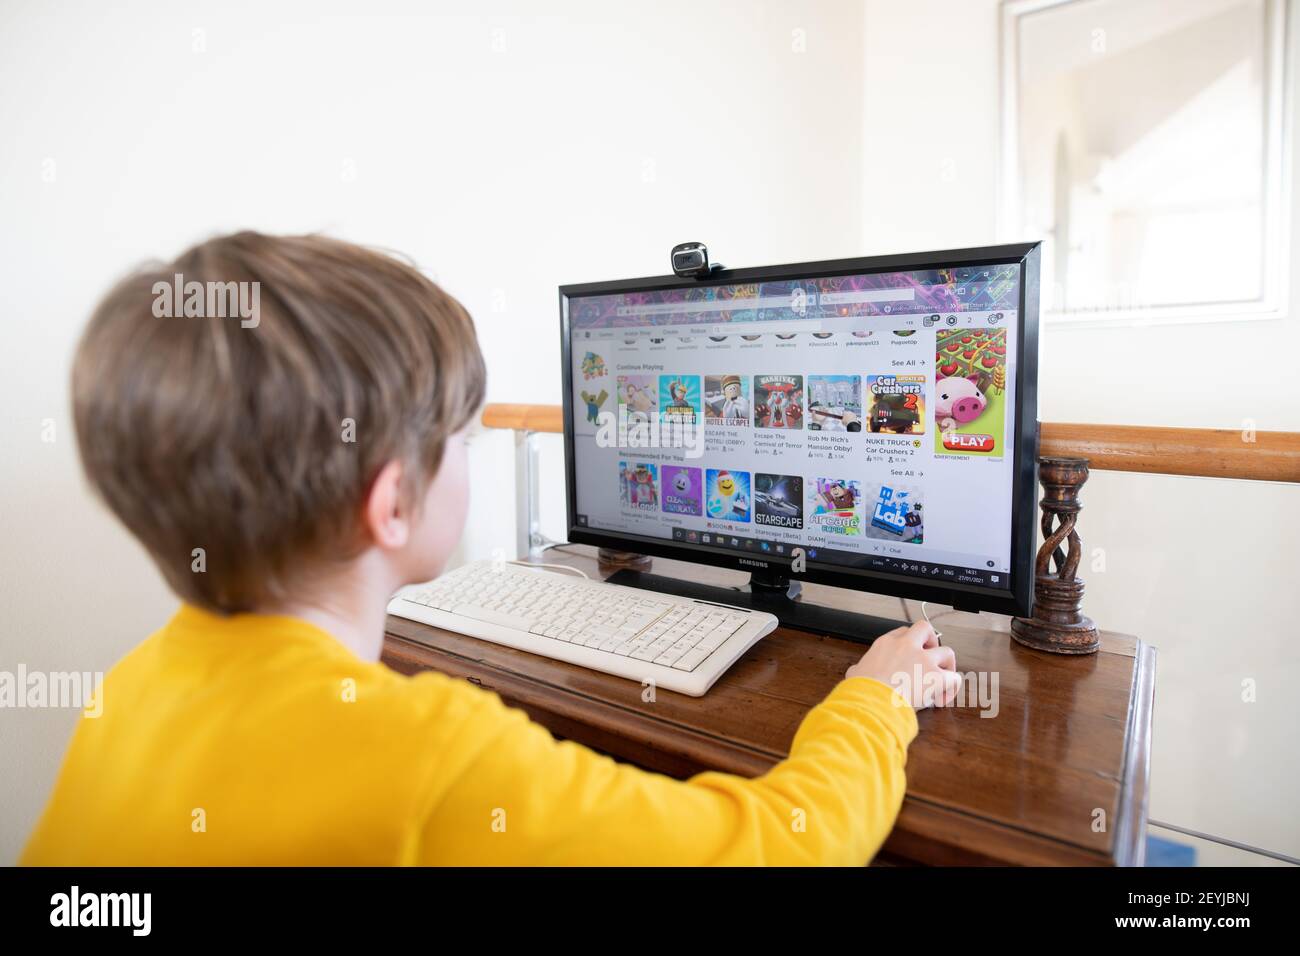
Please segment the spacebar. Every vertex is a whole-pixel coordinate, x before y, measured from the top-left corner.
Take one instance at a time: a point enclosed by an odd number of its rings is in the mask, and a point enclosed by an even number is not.
[[[462,604],[452,608],[451,613],[475,619],[484,622],[528,632],[535,622],[532,618],[504,613],[494,610],[472,605]]]

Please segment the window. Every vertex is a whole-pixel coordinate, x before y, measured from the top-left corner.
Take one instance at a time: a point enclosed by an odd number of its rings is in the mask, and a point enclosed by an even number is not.
[[[1001,225],[1006,238],[1043,240],[1043,306],[1049,321],[1169,322],[1276,316],[1283,302],[1290,212],[1284,184],[1285,0],[1011,0],[1003,4],[1003,97]]]

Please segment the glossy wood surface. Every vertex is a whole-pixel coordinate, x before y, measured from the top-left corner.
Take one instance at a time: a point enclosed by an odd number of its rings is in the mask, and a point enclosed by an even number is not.
[[[1091,469],[1192,476],[1290,482],[1300,482],[1300,433],[1284,432],[1056,423],[1041,423],[1040,456],[1081,457],[1089,459]],[[493,404],[485,406],[481,420],[485,427],[559,434],[563,432],[563,413],[560,405]]]
[[[950,612],[935,620],[945,643],[955,648],[960,671],[998,675],[997,715],[982,718],[978,706],[922,712],[919,735],[908,754],[908,796],[881,861],[935,864],[1122,865],[1140,863],[1145,836],[1147,766],[1155,654],[1134,638],[1103,632],[1101,652],[1082,658],[1042,654],[1014,644],[1006,633],[1007,619]],[[433,668],[491,689],[556,733],[649,769],[683,778],[706,769],[756,776],[784,757],[803,715],[825,696],[864,649],[850,642],[781,628],[762,640],[728,671],[704,698],[691,698],[660,689],[653,703],[642,702],[640,684],[389,616],[384,660],[402,672]],[[807,584],[806,599],[901,620],[905,612],[899,600]],[[653,571],[731,586],[744,582],[743,573],[655,558]],[[572,564],[597,577],[594,548],[568,546],[547,552],[547,562]]]
[[[481,417],[482,426],[489,428],[513,430],[525,430],[558,434],[563,432],[563,411],[561,405],[513,404],[497,403],[485,405]]]
[[[1300,482],[1300,433],[1288,432],[1056,423],[1042,423],[1040,435],[1040,456],[1087,457],[1091,469],[1204,477],[1286,482]]]

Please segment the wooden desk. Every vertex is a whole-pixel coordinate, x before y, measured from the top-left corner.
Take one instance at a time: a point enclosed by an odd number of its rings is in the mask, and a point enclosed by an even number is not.
[[[879,862],[932,864],[1141,865],[1145,839],[1155,651],[1134,638],[1104,632],[1099,654],[1077,657],[1047,655],[1018,646],[1006,635],[1007,619],[948,612],[937,622],[945,643],[955,648],[959,669],[999,675],[997,717],[981,717],[976,707],[925,711],[919,716],[920,734],[909,750],[907,795],[898,822],[878,858]],[[764,638],[733,666],[702,699],[658,689],[655,703],[643,703],[640,684],[389,616],[383,660],[406,674],[428,667],[491,689],[553,732],[642,767],[682,778],[710,769],[755,777],[783,758],[801,720],[865,650],[860,644],[781,628]],[[899,600],[806,584],[807,599],[900,620],[904,615]],[[741,584],[745,574],[656,557],[653,572],[728,585]],[[594,548],[568,546],[547,552],[547,562],[571,564],[596,577]]]

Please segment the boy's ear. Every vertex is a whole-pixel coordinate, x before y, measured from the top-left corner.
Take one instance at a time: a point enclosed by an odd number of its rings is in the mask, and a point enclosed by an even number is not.
[[[385,464],[372,484],[365,502],[363,512],[366,528],[375,544],[387,550],[395,550],[404,547],[409,539],[411,529],[409,516],[402,500],[402,487],[403,469],[400,461],[394,459]]]

